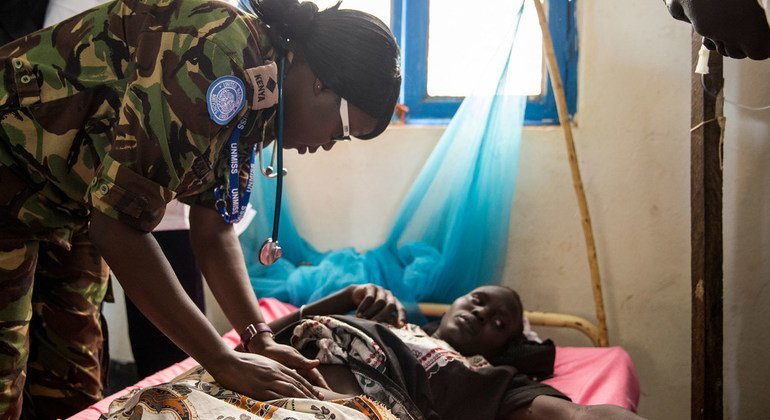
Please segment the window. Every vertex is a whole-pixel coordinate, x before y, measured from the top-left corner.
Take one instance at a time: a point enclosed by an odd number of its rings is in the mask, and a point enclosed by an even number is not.
[[[473,87],[471,83],[457,83],[468,78],[469,68],[483,66],[488,58],[501,53],[502,44],[508,42],[505,38],[512,26],[521,6],[520,0],[485,0],[484,7],[468,8],[466,0],[442,0],[429,3],[429,17],[427,59],[427,96],[433,98],[466,96]],[[513,65],[512,73],[515,77],[512,94],[536,96],[542,93],[542,38],[533,1],[525,0],[514,51],[515,61]]]
[[[467,91],[468,84],[455,82],[465,77],[472,65],[483,65],[484,57],[490,56],[499,46],[495,41],[515,17],[522,0],[485,0],[481,2],[470,2],[465,0],[344,0],[341,7],[358,9],[373,14],[389,24],[401,46],[403,79],[402,100],[409,108],[407,123],[446,123],[454,115]],[[516,93],[529,96],[524,123],[531,125],[558,123],[556,106],[542,56],[542,40],[536,12],[531,0],[523,0],[525,6],[515,46],[519,84]],[[575,113],[577,93],[577,38],[575,18],[576,0],[549,0],[546,5],[551,32],[565,90],[570,116]],[[338,0],[313,0],[322,9],[336,4]]]

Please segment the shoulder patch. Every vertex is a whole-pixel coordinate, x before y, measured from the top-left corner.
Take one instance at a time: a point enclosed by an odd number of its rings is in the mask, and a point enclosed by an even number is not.
[[[253,97],[251,103],[251,109],[256,110],[268,108],[277,104],[278,100],[278,74],[276,62],[271,62],[262,66],[250,68],[245,70],[253,90]]]
[[[224,125],[230,122],[243,108],[245,104],[245,87],[243,83],[239,78],[232,76],[222,76],[213,81],[208,89],[206,98],[209,114],[213,121],[220,125]]]

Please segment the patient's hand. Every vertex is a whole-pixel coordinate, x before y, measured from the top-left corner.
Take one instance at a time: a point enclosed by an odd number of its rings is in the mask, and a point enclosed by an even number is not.
[[[315,386],[314,389],[324,396],[325,401],[334,400],[338,400],[351,398],[356,395],[339,393],[329,389]]]
[[[356,316],[363,318],[382,322],[386,322],[397,327],[402,326],[406,320],[406,315],[404,307],[396,297],[388,290],[380,286],[373,284],[365,284],[361,285],[352,285],[348,287],[353,305],[356,309]]]

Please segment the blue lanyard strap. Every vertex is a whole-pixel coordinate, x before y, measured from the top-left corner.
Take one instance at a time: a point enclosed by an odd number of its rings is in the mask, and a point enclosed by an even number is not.
[[[248,113],[241,118],[241,119],[233,129],[228,142],[229,166],[228,188],[221,186],[214,188],[215,205],[217,210],[225,222],[229,224],[237,223],[243,216],[248,205],[253,185],[253,176],[251,170],[255,161],[256,145],[252,147],[250,159],[247,184],[242,196],[240,190],[240,169],[238,153],[238,141],[245,126],[248,120]]]

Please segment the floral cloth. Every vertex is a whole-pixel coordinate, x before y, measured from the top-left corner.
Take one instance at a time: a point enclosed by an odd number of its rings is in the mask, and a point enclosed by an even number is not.
[[[390,420],[397,418],[380,404],[365,396],[357,396],[349,399],[328,401],[290,398],[261,402],[220,387],[202,367],[198,367],[168,383],[141,389],[116,400],[111,404],[109,412],[99,417],[104,420],[141,419],[185,420],[202,419],[231,420],[256,420],[260,419],[283,420]]]

